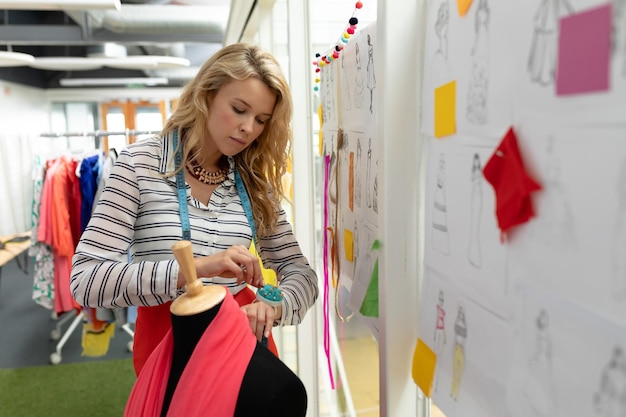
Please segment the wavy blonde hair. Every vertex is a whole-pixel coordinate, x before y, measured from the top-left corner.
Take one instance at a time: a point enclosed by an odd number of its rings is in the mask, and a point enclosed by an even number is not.
[[[200,152],[202,142],[209,136],[207,121],[213,99],[222,87],[235,80],[244,80],[253,77],[265,83],[276,95],[276,103],[271,116],[258,138],[242,152],[234,156],[237,167],[248,192],[252,206],[257,235],[261,237],[266,236],[275,229],[281,202],[285,197],[281,182],[282,176],[286,173],[292,138],[291,132],[292,100],[289,88],[279,64],[274,56],[254,45],[245,43],[236,43],[227,46],[218,51],[205,62],[193,80],[184,87],[175,110],[167,122],[162,132],[163,136],[176,130],[181,139],[178,146],[183,145],[183,168],[189,159],[201,159]]]

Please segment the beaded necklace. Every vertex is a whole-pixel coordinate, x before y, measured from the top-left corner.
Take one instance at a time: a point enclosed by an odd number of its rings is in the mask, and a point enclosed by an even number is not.
[[[205,169],[200,166],[196,161],[190,161],[187,167],[188,172],[196,179],[204,184],[213,185],[221,184],[225,180],[227,176],[228,171],[221,169],[214,172],[209,172]]]

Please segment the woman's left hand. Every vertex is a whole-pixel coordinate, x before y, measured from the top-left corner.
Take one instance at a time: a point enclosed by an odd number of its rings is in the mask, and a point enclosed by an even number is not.
[[[261,341],[262,336],[269,338],[275,318],[274,308],[262,302],[254,302],[252,303],[241,307],[241,309],[246,315],[248,319],[250,327],[258,340]]]

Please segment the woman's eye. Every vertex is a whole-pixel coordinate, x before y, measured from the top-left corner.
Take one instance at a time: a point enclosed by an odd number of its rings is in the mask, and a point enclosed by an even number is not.
[[[264,125],[266,122],[266,120],[258,119],[257,118],[257,123],[261,125]]]
[[[242,109],[236,108],[238,107],[233,107],[234,112],[238,114],[243,114],[244,112],[244,110]]]

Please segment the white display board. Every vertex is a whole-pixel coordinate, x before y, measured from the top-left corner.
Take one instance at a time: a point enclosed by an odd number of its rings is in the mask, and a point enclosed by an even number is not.
[[[482,416],[547,417],[579,415],[626,416],[626,224],[626,2],[591,0],[472,0],[468,13],[462,16],[456,6],[464,1],[431,0],[427,1],[426,38],[424,57],[421,131],[429,136],[424,192],[424,271],[419,311],[419,337],[437,356],[431,391],[433,401],[449,417]],[[510,127],[514,130],[526,171],[542,188],[530,196],[534,217],[502,235],[495,212],[498,198],[482,171]],[[452,94],[442,96],[438,88],[452,84]],[[460,328],[458,316],[462,306],[464,319]]]

